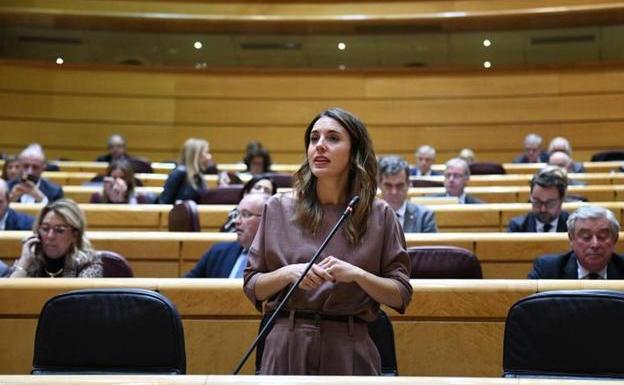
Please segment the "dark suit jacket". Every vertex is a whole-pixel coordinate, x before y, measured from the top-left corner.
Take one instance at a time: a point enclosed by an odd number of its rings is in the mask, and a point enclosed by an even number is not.
[[[31,230],[33,226],[34,221],[34,217],[29,215],[18,212],[10,208],[7,209],[8,215],[5,224],[5,230]]]
[[[513,159],[512,163],[531,163],[533,162],[529,162],[525,154],[521,154],[519,155]],[[548,163],[549,155],[547,152],[542,152],[540,155],[539,162],[542,163]]]
[[[178,166],[170,173],[166,181],[162,192],[158,200],[158,203],[165,204],[173,204],[179,200],[192,200],[197,202],[198,198],[198,190],[194,189],[188,182],[186,178],[186,170],[185,166]],[[200,190],[204,188],[205,184],[201,179]]]
[[[412,167],[414,168],[410,168],[410,175],[413,176],[418,176],[418,168],[416,167]],[[442,175],[443,175],[443,173],[435,170],[431,170],[431,176]]]
[[[62,187],[58,185],[48,181],[44,178],[40,178],[40,182],[39,187],[40,191],[47,197],[49,202],[52,202],[57,200],[63,198],[63,192]],[[20,182],[19,179],[14,179],[8,182],[8,186],[9,192],[13,187],[13,186]]]
[[[185,277],[190,278],[228,278],[243,248],[238,242],[229,242],[227,243],[218,243],[214,245],[203,255],[198,263],[194,266],[192,270],[187,273]]]
[[[435,216],[432,210],[431,210],[425,206],[419,205],[409,202],[407,202],[404,220],[403,229],[405,233],[433,233],[438,232],[437,226],[435,220]]]
[[[485,203],[485,202],[479,199],[468,194],[465,194],[465,203],[463,204],[480,204]],[[435,194],[429,194],[426,196],[435,197],[447,197],[446,193],[439,193]]]
[[[558,255],[546,255],[538,257],[535,261],[532,269],[528,276],[529,279],[578,279],[577,268],[578,268],[576,256],[572,250],[566,253]],[[607,267],[607,279],[624,279],[624,256],[614,253]]]
[[[524,216],[520,216],[512,218],[509,222],[507,232],[536,232],[537,230],[536,215],[532,212]],[[568,212],[562,210],[558,219],[556,232],[567,232],[567,221],[569,214]]]

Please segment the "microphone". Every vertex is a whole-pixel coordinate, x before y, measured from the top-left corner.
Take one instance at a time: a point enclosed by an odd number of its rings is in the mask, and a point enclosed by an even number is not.
[[[312,257],[301,275],[295,283],[291,287],[275,309],[266,323],[243,356],[232,373],[234,375],[238,374],[241,369],[253,351],[257,346],[260,340],[263,339],[270,329],[275,319],[295,291],[327,245],[343,222],[352,212],[354,207],[359,203],[360,199],[359,195],[355,195],[350,201],[339,219],[325,239],[319,248]]]

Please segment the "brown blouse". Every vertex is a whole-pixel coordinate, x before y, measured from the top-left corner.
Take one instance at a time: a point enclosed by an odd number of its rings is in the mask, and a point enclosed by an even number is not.
[[[244,284],[245,293],[260,311],[261,303],[255,296],[255,282],[263,273],[274,271],[289,264],[306,263],[310,260],[344,210],[343,205],[323,205],[323,222],[316,234],[304,229],[294,219],[295,210],[294,199],[290,194],[277,194],[266,203],[260,226],[249,252],[249,261],[245,271]],[[392,279],[396,282],[401,294],[402,306],[396,310],[403,313],[411,298],[412,288],[409,281],[410,271],[410,260],[406,252],[404,236],[393,210],[386,202],[375,198],[367,225],[367,230],[360,242],[354,246],[350,245],[341,227],[319,257],[318,262],[329,256],[333,256],[357,266],[373,274]],[[355,283],[338,283],[326,282],[314,290],[297,289],[286,306],[286,309],[306,310],[335,315],[355,315],[367,321],[374,321],[380,305]],[[269,312],[275,309],[288,288],[286,288],[266,302],[265,311]]]

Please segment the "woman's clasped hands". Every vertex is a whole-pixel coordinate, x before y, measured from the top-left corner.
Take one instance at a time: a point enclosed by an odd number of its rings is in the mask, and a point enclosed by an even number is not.
[[[300,287],[305,290],[312,290],[317,288],[327,281],[335,283],[347,283],[356,281],[361,272],[360,268],[333,256],[329,256],[317,264],[312,265],[312,267],[301,282]],[[307,264],[306,263],[291,265],[294,271],[293,282],[296,281],[306,268]]]

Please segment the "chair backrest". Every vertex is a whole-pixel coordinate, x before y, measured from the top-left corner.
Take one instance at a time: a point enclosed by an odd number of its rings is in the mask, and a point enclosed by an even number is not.
[[[506,320],[504,337],[503,358],[504,376],[509,377],[615,377],[620,378],[624,377],[624,362],[619,354],[624,342],[624,333],[621,320],[624,319],[624,292],[593,290],[577,290],[575,291],[554,291],[538,293],[516,302],[510,309]]]
[[[276,187],[277,188],[287,188],[292,187],[293,179],[293,178],[292,174],[280,173],[267,173],[267,174],[272,180]]]
[[[242,190],[244,185],[230,185],[221,187],[208,189],[200,191],[197,201],[200,204],[238,204],[241,198]]]
[[[443,187],[444,183],[441,181],[439,181],[427,179],[415,178],[417,179],[411,179],[411,186],[414,187]]]
[[[475,162],[469,165],[470,174],[474,175],[479,175],[500,174],[507,174],[505,169],[500,163],[488,162]]]
[[[386,313],[380,309],[376,320],[368,324],[369,335],[377,348],[379,352],[381,360],[382,375],[387,376],[398,376],[398,369],[395,346],[394,333],[392,324]],[[263,354],[265,339],[261,339],[258,343],[256,350],[256,374],[260,374],[261,364],[261,359]],[[270,315],[265,313],[260,322],[259,330],[260,332],[268,321]]]
[[[598,152],[592,155],[591,160],[592,162],[607,161],[611,161],[624,160],[624,150],[609,150],[611,151],[606,151]]]
[[[151,165],[148,161],[142,159],[136,158],[130,158],[128,160],[133,169],[135,173],[153,173],[153,169]]]
[[[111,251],[101,250],[96,252],[100,257],[102,261],[103,269],[103,277],[126,277],[130,278],[134,276],[133,271],[131,267],[125,258],[119,254]]]
[[[174,306],[167,298],[156,292],[142,289],[87,289],[74,291],[55,296],[46,302],[40,314],[36,331],[32,374],[139,374],[143,373],[162,374],[186,374],[185,344],[182,324],[178,313]]]
[[[463,248],[451,246],[417,246],[408,248],[408,253],[410,257],[412,266],[411,273],[411,278],[424,279],[478,279],[482,278],[482,272],[480,263],[476,256],[468,250]]]
[[[201,231],[201,228],[199,220],[199,215],[197,205],[193,200],[186,200],[173,206],[168,215],[168,230],[174,232],[197,232]]]

